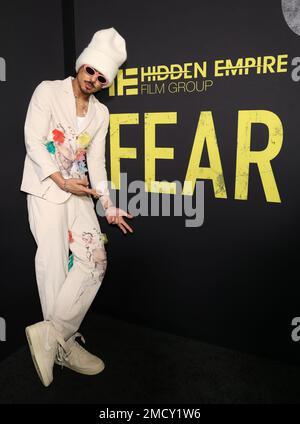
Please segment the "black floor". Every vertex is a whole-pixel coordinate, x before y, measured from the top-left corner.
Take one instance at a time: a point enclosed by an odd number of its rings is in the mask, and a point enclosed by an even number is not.
[[[100,356],[106,364],[104,371],[96,376],[84,376],[67,369],[62,370],[55,364],[54,381],[48,388],[42,386],[34,368],[24,334],[24,346],[12,355],[0,363],[0,403],[99,403],[132,403],[242,403],[300,403],[300,367],[293,366],[252,356],[142,327],[136,326],[104,315],[89,314],[83,327],[88,350]]]

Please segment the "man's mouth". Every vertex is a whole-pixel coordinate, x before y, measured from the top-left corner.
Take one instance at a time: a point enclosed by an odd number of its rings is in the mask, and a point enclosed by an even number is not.
[[[86,86],[88,89],[92,89],[93,87],[93,85],[91,83],[87,82],[85,82]]]

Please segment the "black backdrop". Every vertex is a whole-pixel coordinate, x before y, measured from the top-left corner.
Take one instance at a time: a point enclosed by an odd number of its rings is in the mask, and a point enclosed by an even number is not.
[[[43,79],[62,79],[74,72],[75,60],[97,30],[113,26],[123,35],[127,43],[128,58],[122,69],[140,68],[155,65],[207,61],[211,63],[219,59],[288,54],[288,73],[212,78],[214,85],[205,92],[125,95],[112,95],[105,89],[98,98],[109,107],[111,114],[134,113],[139,114],[139,124],[121,127],[121,145],[137,148],[137,159],[121,159],[121,172],[127,172],[129,181],[145,179],[144,136],[144,115],[150,112],[177,112],[177,124],[157,126],[156,145],[163,147],[174,147],[174,160],[157,160],[156,180],[184,180],[201,111],[212,111],[227,192],[227,199],[216,198],[211,181],[205,181],[205,222],[200,228],[188,228],[184,226],[185,217],[155,217],[139,216],[130,222],[135,230],[135,234],[126,236],[100,218],[101,229],[108,235],[109,268],[92,309],[100,313],[108,313],[126,320],[231,348],[299,363],[300,344],[291,340],[291,319],[299,314],[298,251],[299,227],[297,217],[299,211],[298,188],[298,83],[291,79],[291,59],[299,55],[300,38],[285,24],[280,1],[224,2],[192,1],[184,5],[178,1],[155,2],[144,4],[137,1],[108,3],[90,0],[67,2],[52,1],[51,4],[28,1],[21,7],[14,2],[2,7],[0,34],[0,55],[7,60],[7,81],[0,83],[1,130],[3,146],[2,167],[2,186],[3,240],[1,252],[5,276],[2,280],[0,314],[7,320],[7,341],[0,344],[1,354],[6,354],[24,341],[23,330],[25,325],[41,318],[34,276],[34,259],[35,245],[28,228],[25,195],[19,191],[25,150],[22,132],[27,106],[34,87]],[[271,164],[281,199],[281,203],[267,202],[257,167],[250,165],[248,200],[234,199],[236,163],[238,114],[239,110],[270,110],[280,118],[283,126],[283,146]],[[266,148],[268,133],[264,127],[257,125],[252,131],[251,150],[261,150]],[[108,135],[107,142],[107,163],[110,176],[110,152]],[[208,166],[207,152],[204,153],[200,166]]]
[[[0,56],[6,59],[6,81],[0,83],[0,104],[1,118],[0,123],[1,139],[3,143],[1,174],[2,187],[1,206],[2,237],[1,258],[1,270],[0,316],[6,318],[7,333],[6,337],[7,341],[0,344],[0,353],[1,357],[12,351],[19,345],[25,343],[24,325],[42,316],[35,282],[34,265],[35,244],[29,229],[25,194],[19,191],[25,156],[25,149],[23,131],[28,104],[34,88],[41,80],[62,78],[64,74],[64,65],[62,19],[61,1],[56,0],[44,4],[31,0],[23,3],[13,1],[1,4],[0,23]]]

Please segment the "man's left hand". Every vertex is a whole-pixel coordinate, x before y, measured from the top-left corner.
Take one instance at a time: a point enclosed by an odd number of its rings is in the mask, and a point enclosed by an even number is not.
[[[133,233],[133,230],[126,222],[123,217],[124,216],[130,219],[134,217],[133,215],[121,209],[114,206],[111,206],[106,210],[105,215],[107,220],[109,224],[115,224],[119,226],[119,227],[123,232],[125,234],[127,233],[126,229]]]

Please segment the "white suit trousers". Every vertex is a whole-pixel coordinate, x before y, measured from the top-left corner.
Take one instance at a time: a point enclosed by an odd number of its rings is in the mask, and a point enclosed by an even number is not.
[[[28,217],[30,228],[37,245],[37,249],[35,257],[35,267],[37,283],[44,319],[52,321],[55,326],[62,334],[65,340],[69,338],[77,331],[97,292],[103,280],[107,265],[107,256],[98,219],[94,207],[92,198],[87,196],[78,196],[73,194],[63,203],[57,204],[31,194],[27,194]],[[68,270],[69,248],[73,254],[73,266]]]

